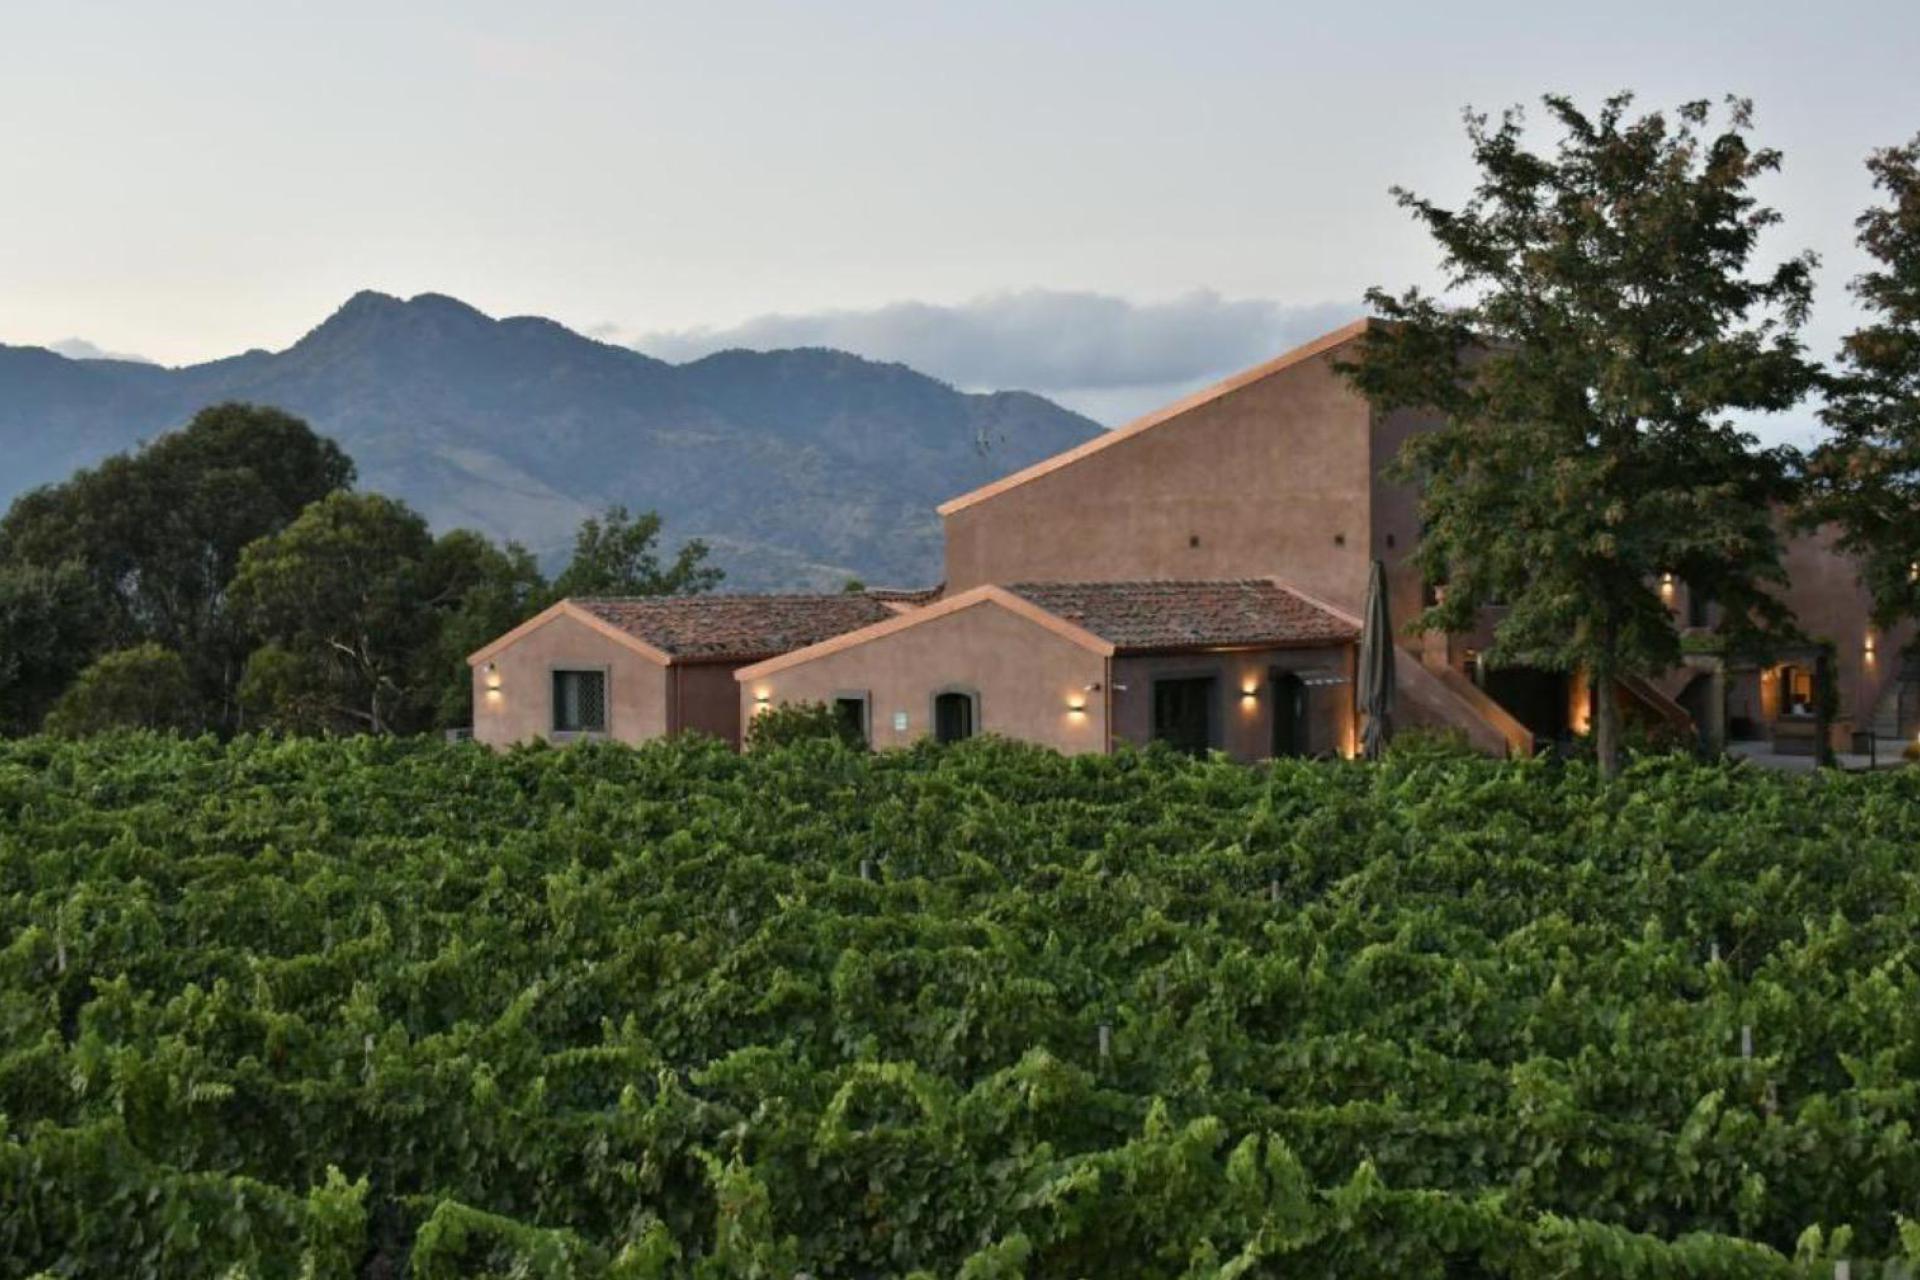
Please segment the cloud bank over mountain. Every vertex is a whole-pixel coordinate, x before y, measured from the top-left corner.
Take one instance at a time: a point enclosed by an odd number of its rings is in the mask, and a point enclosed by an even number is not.
[[[666,360],[683,361],[728,348],[759,350],[827,346],[877,360],[903,363],[965,388],[1018,388],[1038,392],[1101,421],[1116,423],[1192,389],[1284,351],[1362,314],[1358,304],[1324,303],[1293,306],[1266,299],[1231,299],[1203,289],[1161,302],[1137,302],[1104,293],[1035,289],[989,294],[956,304],[905,301],[869,309],[767,314],[730,327],[705,327],[650,333],[631,342],[637,349]]]

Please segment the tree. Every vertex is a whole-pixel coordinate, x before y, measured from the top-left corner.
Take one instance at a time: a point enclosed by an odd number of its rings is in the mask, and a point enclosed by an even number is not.
[[[1809,523],[1832,521],[1838,526],[1840,546],[1855,556],[1873,600],[1875,621],[1885,626],[1920,615],[1920,455],[1920,135],[1906,145],[1877,152],[1867,162],[1877,188],[1887,193],[1887,204],[1870,208],[1857,221],[1858,241],[1877,265],[1851,283],[1851,291],[1874,318],[1845,337],[1822,418],[1834,435],[1814,451],[1807,467],[1812,489],[1805,513]]]
[[[439,724],[465,723],[470,713],[470,681],[464,655],[534,613],[546,586],[526,549],[510,544],[503,550],[471,530],[454,530],[435,540],[423,519],[404,504],[381,495],[337,493],[313,505],[286,529],[247,548],[232,592],[247,621],[268,641],[250,656],[241,685],[242,703],[254,723],[291,732],[413,732]]]
[[[422,698],[416,680],[419,653],[435,639],[433,587],[425,566],[434,544],[425,521],[402,503],[379,494],[335,493],[312,505],[285,529],[246,547],[231,591],[243,616],[270,644],[249,661],[245,684],[256,713],[263,692],[299,688],[301,709],[294,718],[307,727],[357,728],[376,733],[402,732],[417,725]],[[283,654],[295,655],[309,665],[298,681],[291,680]],[[280,720],[294,713],[276,705],[267,712]],[[273,680],[266,680],[258,666],[273,663]]]
[[[76,737],[125,728],[185,731],[201,728],[193,688],[182,656],[151,642],[109,653],[90,664],[61,696],[45,719],[45,731],[56,735]]]
[[[17,735],[34,732],[59,696],[96,651],[103,626],[98,603],[82,566],[71,561],[50,569],[34,565],[0,564],[0,734]]]
[[[500,548],[472,530],[452,530],[436,541],[424,567],[424,593],[441,615],[434,641],[420,651],[423,667],[415,676],[418,685],[432,691],[434,725],[445,727],[470,724],[472,711],[472,676],[465,657],[539,611],[549,589],[531,553],[515,542]]]
[[[662,526],[661,516],[650,511],[632,515],[622,505],[613,505],[600,516],[585,519],[577,532],[572,560],[552,585],[556,598],[588,596],[648,596],[701,593],[712,590],[724,577],[723,571],[706,563],[710,548],[700,539],[690,540],[679,549],[671,565],[663,567],[656,546]]]
[[[333,442],[317,435],[303,421],[273,408],[223,403],[201,410],[186,426],[133,453],[116,455],[58,485],[44,487],[19,497],[0,524],[0,564],[52,572],[69,563],[79,566],[97,603],[99,632],[81,664],[101,651],[153,641],[181,657],[210,720],[231,727],[237,711],[232,695],[252,639],[231,615],[226,594],[244,548],[258,538],[284,528],[310,503],[351,483],[353,464]]]
[[[1671,572],[1719,602],[1730,648],[1752,647],[1791,625],[1772,588],[1784,582],[1774,509],[1790,495],[1789,452],[1763,449],[1726,419],[1729,410],[1784,410],[1800,400],[1817,376],[1796,338],[1810,304],[1813,257],[1804,253],[1754,277],[1747,272],[1760,233],[1779,219],[1749,193],[1755,178],[1779,168],[1779,153],[1749,146],[1750,107],[1733,101],[1721,132],[1707,136],[1713,110],[1703,101],[1633,118],[1624,93],[1590,117],[1563,96],[1544,100],[1562,135],[1551,153],[1529,150],[1517,109],[1495,124],[1470,113],[1466,128],[1481,178],[1470,202],[1454,211],[1397,188],[1395,194],[1440,245],[1453,306],[1413,290],[1396,297],[1374,288],[1367,298],[1385,322],[1371,327],[1347,373],[1379,409],[1433,409],[1443,424],[1408,441],[1396,474],[1421,487],[1426,532],[1415,555],[1423,572],[1446,589],[1415,626],[1464,631],[1486,604],[1504,602],[1489,661],[1587,672],[1596,694],[1595,750],[1606,773],[1618,770],[1617,690],[1622,678],[1666,670],[1680,659],[1678,630],[1656,587]]]

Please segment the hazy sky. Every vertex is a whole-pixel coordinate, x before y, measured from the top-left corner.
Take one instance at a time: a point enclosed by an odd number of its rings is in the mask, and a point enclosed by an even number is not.
[[[1764,192],[1787,216],[1770,249],[1817,248],[1826,261],[1812,339],[1824,350],[1850,320],[1842,285],[1858,268],[1850,223],[1869,196],[1862,156],[1920,131],[1920,2],[1864,3],[1330,4],[760,3],[34,3],[0,0],[0,342],[47,343],[72,337],[175,364],[292,342],[358,288],[454,294],[493,314],[541,313],[588,332],[681,357],[724,341],[840,341],[971,385],[1031,386],[1112,419],[1273,352],[1356,309],[1366,285],[1432,283],[1433,252],[1385,192],[1396,181],[1453,201],[1469,182],[1458,115],[1563,90],[1589,100],[1627,86],[1649,107],[1737,91],[1756,100],[1759,140],[1786,150],[1786,171]]]

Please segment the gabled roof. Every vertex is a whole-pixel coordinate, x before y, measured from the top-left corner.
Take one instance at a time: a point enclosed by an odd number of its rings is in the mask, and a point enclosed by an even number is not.
[[[999,606],[1103,657],[1120,653],[1254,647],[1288,648],[1349,643],[1358,638],[1361,624],[1355,617],[1272,579],[1021,584],[1011,587],[986,584],[879,622],[738,670],[735,678],[747,682],[978,606]]]
[[[853,647],[977,606],[995,604],[1103,657],[1111,654],[1114,646],[1078,626],[1060,618],[996,585],[985,584],[921,607],[909,609],[875,624],[842,634],[809,647],[782,654],[735,672],[737,679],[746,681]]]
[[[1015,584],[1009,590],[1061,619],[1077,625],[1111,643],[1118,652],[1241,647],[1293,647],[1343,643],[1359,637],[1358,621],[1272,579],[1237,579]]]
[[[754,662],[895,616],[896,608],[863,593],[798,595],[717,595],[617,598],[572,598],[562,601],[468,657],[470,666],[484,662],[524,635],[559,616],[569,616],[661,664],[722,661]]]
[[[944,517],[1057,470],[1177,418],[1191,410],[1326,353],[1363,335],[1374,321],[1364,317],[1264,363],[1231,376],[1124,425],[937,506],[937,513]]]
[[[683,661],[756,660],[803,647],[896,615],[886,604],[863,593],[775,595],[719,595],[610,599],[581,599],[573,602],[597,617]]]

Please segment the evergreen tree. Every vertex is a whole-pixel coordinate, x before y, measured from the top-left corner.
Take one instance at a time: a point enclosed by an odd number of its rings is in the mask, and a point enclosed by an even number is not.
[[[1595,750],[1607,773],[1618,770],[1618,686],[1624,678],[1666,670],[1680,659],[1678,630],[1657,585],[1670,572],[1720,603],[1730,645],[1752,644],[1789,626],[1785,609],[1768,589],[1784,582],[1774,508],[1789,495],[1789,453],[1763,450],[1728,420],[1728,410],[1785,410],[1801,400],[1816,376],[1796,337],[1810,304],[1813,257],[1803,253],[1755,276],[1748,273],[1759,235],[1779,217],[1754,199],[1752,182],[1779,167],[1779,152],[1749,145],[1750,107],[1733,101],[1718,133],[1706,102],[1635,117],[1624,93],[1590,115],[1560,95],[1543,100],[1561,136],[1550,152],[1529,148],[1520,112],[1466,118],[1480,183],[1464,208],[1448,209],[1402,189],[1394,194],[1437,241],[1454,301],[1373,290],[1367,298],[1386,323],[1371,327],[1348,374],[1379,409],[1432,409],[1444,422],[1408,441],[1397,474],[1421,488],[1426,529],[1416,556],[1424,572],[1446,589],[1415,626],[1466,631],[1486,604],[1503,604],[1489,661],[1587,672],[1596,696]]]

